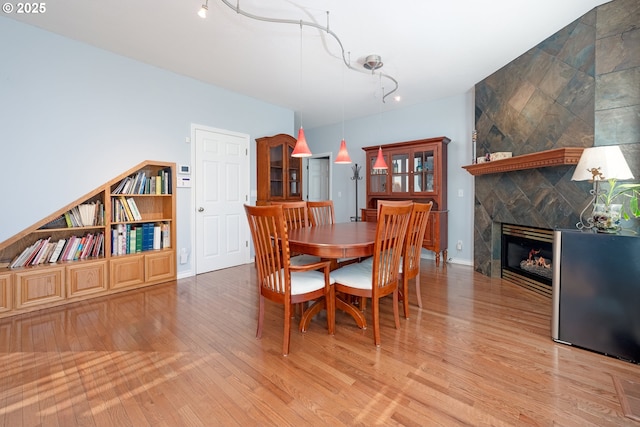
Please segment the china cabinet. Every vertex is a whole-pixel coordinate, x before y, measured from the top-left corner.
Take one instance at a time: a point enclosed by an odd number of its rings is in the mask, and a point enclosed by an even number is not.
[[[257,205],[265,205],[272,201],[302,201],[302,180],[301,159],[291,157],[296,141],[292,136],[285,134],[279,134],[271,137],[264,137],[256,139],[257,163]]]
[[[377,200],[409,200],[426,203],[431,200],[434,204],[422,247],[434,252],[437,266],[441,255],[446,263],[447,256],[448,220],[447,195],[447,145],[450,140],[446,137],[433,138],[367,147],[362,148],[366,153],[366,206],[362,211],[362,216],[365,221],[375,221],[377,217]],[[388,167],[386,171],[373,169],[378,153],[380,147]]]

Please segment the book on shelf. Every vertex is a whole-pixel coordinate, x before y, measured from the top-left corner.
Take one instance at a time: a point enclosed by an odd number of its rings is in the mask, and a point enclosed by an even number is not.
[[[47,250],[49,242],[50,242],[50,237],[45,239],[44,239],[42,243],[29,263],[26,264],[31,265],[36,265],[40,263],[40,259],[44,256]]]
[[[126,199],[126,201],[129,207],[133,217],[133,220],[137,221],[141,221],[142,217],[136,203],[134,198],[130,197]]]
[[[55,263],[58,259],[66,242],[66,239],[59,239],[57,243],[55,248],[50,257],[49,260],[50,263]]]
[[[158,250],[156,249],[161,249],[162,240],[161,239],[161,224],[155,224],[153,228],[153,249]]]
[[[134,217],[129,205],[124,196],[119,196],[119,201],[123,208],[125,213],[125,220],[128,221],[133,221]]]
[[[67,224],[64,215],[60,215],[60,216],[40,227],[40,229],[49,229],[66,228]]]
[[[170,241],[170,227],[168,223],[163,223],[161,227],[162,243],[162,248],[168,248],[171,246]]]

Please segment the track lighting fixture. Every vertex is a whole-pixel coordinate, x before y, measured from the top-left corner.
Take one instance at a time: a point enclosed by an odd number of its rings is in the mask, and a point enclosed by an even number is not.
[[[202,18],[204,19],[207,17],[208,7],[208,0],[205,0],[205,2],[201,7],[197,14]]]

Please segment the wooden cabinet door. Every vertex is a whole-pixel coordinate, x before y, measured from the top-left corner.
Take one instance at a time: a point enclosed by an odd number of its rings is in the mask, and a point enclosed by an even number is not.
[[[55,268],[27,270],[15,274],[16,286],[16,309],[19,309],[59,302],[65,299],[65,289],[64,285],[65,271],[65,267],[61,266]]]
[[[145,270],[144,255],[125,256],[112,258],[110,262],[110,289],[115,289],[134,286],[143,284],[145,281]]]
[[[171,250],[172,251],[165,251],[150,253],[145,255],[145,278],[147,282],[158,282],[175,279],[175,251]]]
[[[67,294],[68,298],[83,296],[108,291],[107,270],[107,260],[101,261],[72,264],[67,266],[66,277]]]

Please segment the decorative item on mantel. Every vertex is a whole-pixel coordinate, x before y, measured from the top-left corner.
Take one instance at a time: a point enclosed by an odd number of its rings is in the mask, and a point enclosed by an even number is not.
[[[624,205],[624,197],[628,198],[630,212],[635,217],[640,217],[640,210],[638,206],[638,196],[640,192],[640,184],[619,184],[617,180],[624,180],[635,179],[621,151],[619,146],[599,146],[585,149],[572,177],[574,181],[588,181],[593,183],[593,188],[589,191],[592,196],[591,200],[580,214],[580,221],[575,225],[579,229],[590,229],[603,233],[618,233],[621,228],[621,218],[629,219],[630,217]],[[600,189],[600,182],[604,180],[608,180],[609,188],[606,192]],[[591,205],[593,209],[591,215],[585,218],[585,214]]]
[[[479,157],[476,159],[476,163],[484,163],[486,162],[500,160],[513,157],[512,156],[512,152],[497,152],[493,153],[488,153],[483,157]]]

